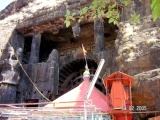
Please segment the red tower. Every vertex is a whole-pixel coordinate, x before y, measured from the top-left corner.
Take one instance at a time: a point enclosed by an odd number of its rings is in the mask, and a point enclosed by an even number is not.
[[[104,79],[104,84],[106,88],[106,93],[108,94],[110,103],[111,103],[112,109],[111,111],[108,111],[112,116],[114,119],[119,120],[132,120],[132,115],[130,109],[131,107],[132,109],[132,97],[131,88],[133,80],[133,78],[132,77],[121,72],[116,72],[105,78]]]

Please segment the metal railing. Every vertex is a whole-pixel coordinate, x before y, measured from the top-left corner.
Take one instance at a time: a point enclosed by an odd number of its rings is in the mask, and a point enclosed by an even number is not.
[[[101,109],[96,107],[97,106],[93,105],[91,100],[88,100],[84,101],[77,101],[59,102],[54,102],[36,103],[30,103],[12,104],[0,104],[0,118],[10,118],[33,120],[110,120],[111,117],[107,113],[101,112]],[[41,104],[46,105],[48,106],[40,107],[24,107],[27,105],[36,105],[34,104],[43,105]],[[75,105],[76,104],[78,105]]]

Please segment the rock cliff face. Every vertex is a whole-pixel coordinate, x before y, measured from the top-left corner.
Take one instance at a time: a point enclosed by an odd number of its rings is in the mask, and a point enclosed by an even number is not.
[[[30,3],[34,1],[32,0],[16,0],[14,1],[10,4],[3,10],[0,12],[0,20],[1,20],[9,16],[10,15],[14,14],[21,11],[22,8],[26,6]]]
[[[121,24],[120,30],[115,43],[116,44],[117,54],[116,60],[118,65],[118,70],[133,76],[134,77],[133,98],[133,104],[136,106],[147,106],[147,110],[160,110],[159,104],[160,102],[159,93],[160,95],[159,86],[159,80],[160,72],[159,74],[160,62],[160,42],[159,35],[160,37],[159,30],[160,30],[159,25],[159,21],[153,22],[151,22],[151,18],[152,17],[148,16],[146,21],[146,17],[143,21],[142,24],[138,25],[132,25],[128,23],[121,23],[120,26]]]
[[[121,26],[119,35],[116,41],[116,46],[118,50],[118,53],[117,60],[119,64],[119,70],[129,74],[132,75],[133,75],[146,71],[158,68],[160,67],[159,59],[160,51],[160,42],[159,35],[160,37],[158,24],[148,23],[144,23],[141,25],[131,25],[128,23],[126,23]]]
[[[160,106],[159,107],[160,98],[159,93],[160,95],[160,70],[159,68],[157,69],[152,70],[145,72],[143,72],[134,76],[135,81],[133,89],[134,92],[133,97],[134,100],[136,105],[138,106],[139,105],[146,105],[148,110],[159,110]],[[140,99],[137,98],[139,97]]]

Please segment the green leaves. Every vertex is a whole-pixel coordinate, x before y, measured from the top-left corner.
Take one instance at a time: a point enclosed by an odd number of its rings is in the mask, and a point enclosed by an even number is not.
[[[108,8],[108,10],[114,9],[116,6],[116,4],[112,4],[114,5],[109,5]]]
[[[131,2],[131,0],[120,0],[120,2],[126,6],[128,6]]]
[[[120,17],[119,12],[119,11],[115,9],[116,5],[114,4],[108,7],[108,12],[106,13],[106,17],[110,19],[109,20],[108,22],[110,23],[114,23],[112,24],[118,25],[119,15]]]
[[[92,17],[95,18],[100,18],[100,19],[105,15],[104,11],[105,13],[106,5],[110,0],[93,0],[93,1],[90,7],[89,8],[90,11],[92,11]]]
[[[109,23],[111,23],[115,21],[113,20],[115,19],[111,18],[109,19]]]
[[[63,22],[67,25],[65,26],[68,27],[70,26],[70,21],[65,20],[65,22]]]
[[[87,18],[88,16],[94,19],[97,18],[101,19],[106,18],[108,18],[108,22],[117,25],[119,20],[120,14],[119,9],[119,5],[122,6],[126,6],[130,4],[132,0],[120,0],[121,4],[116,2],[116,0],[93,0],[90,6],[85,6],[84,8],[80,9],[79,14],[78,22],[80,23],[82,20]],[[75,19],[75,17],[73,17],[77,14],[73,13],[71,13],[68,9],[65,16],[66,18],[65,23],[67,28],[68,27],[71,25],[72,21],[76,20]],[[132,16],[131,14],[131,19],[129,21],[133,22],[137,21],[135,22],[140,22],[140,17],[135,14],[133,14]]]
[[[66,18],[64,22],[66,25],[66,27],[69,27],[71,23],[70,21],[74,21],[75,20],[74,15],[75,17],[76,13],[72,13],[71,15],[71,13],[68,9],[66,12],[65,18]]]
[[[84,19],[87,18],[87,14],[88,15],[94,19],[97,18],[101,19],[106,18],[107,18],[110,20],[107,22],[112,23],[117,25],[118,24],[119,14],[118,9],[117,11],[118,5],[115,1],[111,0],[93,0],[91,5],[89,7],[85,7],[81,9],[80,8],[78,22],[80,22]],[[74,16],[77,14],[72,13],[72,15],[68,9],[65,16],[66,18],[65,23],[67,28],[68,27],[71,25],[71,21],[74,21],[75,20]]]
[[[131,18],[127,21],[132,24],[135,23],[140,23],[140,14],[136,14],[135,11],[132,15],[131,13]]]
[[[160,0],[152,0],[151,7],[152,12],[152,16],[154,21],[160,17]]]
[[[87,7],[85,7],[81,9],[80,12],[80,16],[83,15],[87,13],[89,8]]]
[[[88,8],[87,6],[81,9],[80,8],[78,22],[80,22],[88,16],[92,17],[94,20],[94,18],[98,18],[102,19],[104,18],[108,18],[108,22],[117,25],[120,16],[120,12],[118,10],[119,5],[123,6],[127,6],[133,1],[131,0],[120,0],[121,4],[117,3],[116,0],[93,0],[91,5]],[[153,20],[155,20],[159,18],[160,16],[160,0],[152,0],[151,7],[150,5],[152,12]],[[75,17],[76,13],[71,13],[68,9],[66,12],[65,19],[66,17],[65,21],[66,27],[69,27],[71,25],[72,21],[75,21]],[[131,24],[136,23],[140,23],[140,15],[135,13],[131,14],[131,18],[127,21],[130,22]]]

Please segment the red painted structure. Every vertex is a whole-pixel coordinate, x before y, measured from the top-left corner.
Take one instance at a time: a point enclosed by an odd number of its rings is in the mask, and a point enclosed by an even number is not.
[[[109,76],[105,78],[104,78],[103,82],[106,89],[107,96],[105,95],[100,91],[96,88],[93,89],[89,99],[93,100],[92,101],[92,104],[101,109],[102,112],[106,112],[112,115],[112,119],[115,120],[132,120],[132,115],[130,109],[129,109],[132,105],[132,99],[131,88],[133,80],[133,78],[132,77],[121,72],[115,72]],[[69,109],[71,108],[76,110],[79,106],[83,106],[84,104],[77,101],[85,101],[86,99],[86,94],[90,85],[89,79],[90,79],[89,73],[86,74],[85,73],[83,79],[85,80],[78,86],[72,90],[63,95],[52,102],[60,103],[62,103],[55,106],[58,107],[62,108],[64,107]],[[49,104],[44,107],[52,107],[53,105],[54,104]]]
[[[106,90],[109,96],[109,100],[112,106],[112,110],[111,111],[107,111],[117,120],[132,120],[132,115],[130,109],[130,108],[132,105],[132,99],[131,88],[133,80],[133,78],[132,77],[125,74],[121,72],[116,72],[105,78],[104,79],[104,84],[106,88]]]
[[[86,94],[90,85],[90,82],[86,80],[84,80],[80,85],[63,95],[58,98],[57,99],[52,102],[54,102],[58,103],[58,102],[62,104],[57,104],[56,107],[74,108],[78,108],[75,106],[81,106],[85,105],[81,102],[77,102],[80,101],[85,101]],[[110,110],[110,109],[106,96],[100,91],[96,88],[94,86],[94,88],[89,99],[93,100],[92,101],[92,104],[96,106],[96,107],[101,109],[101,111],[105,112],[109,110]],[[46,105],[48,106],[44,106],[47,107],[54,106],[51,104]]]

